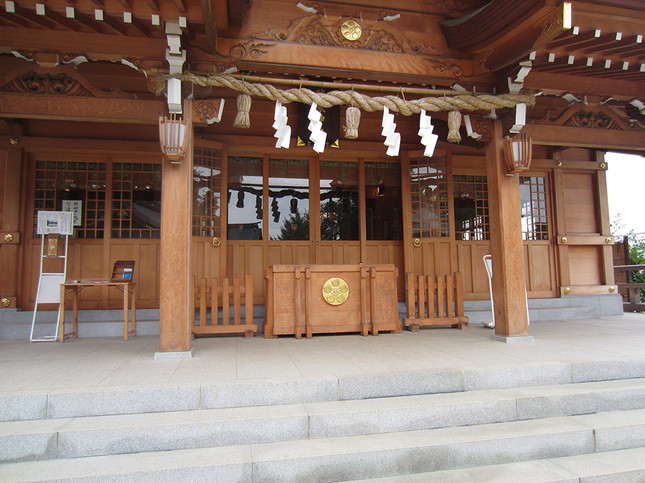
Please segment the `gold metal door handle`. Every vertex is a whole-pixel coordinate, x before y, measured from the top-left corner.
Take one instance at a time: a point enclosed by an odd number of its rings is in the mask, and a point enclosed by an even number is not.
[[[421,246],[421,240],[419,238],[415,238],[413,241],[413,242],[414,247],[418,247],[417,248]]]
[[[217,237],[213,237],[211,243],[213,247],[219,247],[221,244],[221,240]]]

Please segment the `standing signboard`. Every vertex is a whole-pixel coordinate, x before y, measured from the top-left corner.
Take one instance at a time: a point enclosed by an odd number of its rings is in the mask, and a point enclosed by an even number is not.
[[[41,236],[40,274],[33,314],[30,341],[55,341],[58,336],[58,323],[60,315],[58,316],[54,335],[36,336],[35,330],[38,305],[44,303],[60,303],[60,285],[65,282],[66,274],[68,247],[68,237],[73,234],[74,214],[70,211],[39,211],[37,219],[37,234]],[[44,271],[44,263],[46,259],[62,259],[62,271]],[[58,242],[62,235],[65,241],[63,254],[59,254],[60,250]]]

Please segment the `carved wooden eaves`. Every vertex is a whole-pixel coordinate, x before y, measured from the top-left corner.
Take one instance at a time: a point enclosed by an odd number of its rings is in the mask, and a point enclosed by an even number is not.
[[[641,130],[645,129],[645,126],[636,119],[630,119],[624,108],[616,106],[604,105],[595,105],[575,104],[570,106],[558,114],[554,114],[550,112],[542,119],[535,121],[535,124],[568,127],[622,131]]]
[[[82,97],[113,98],[131,98],[131,95],[119,90],[105,91],[97,87],[86,77],[71,66],[62,66],[55,69],[49,69],[33,64],[27,64],[5,73],[0,79],[0,92],[17,93],[39,95],[48,95]]]

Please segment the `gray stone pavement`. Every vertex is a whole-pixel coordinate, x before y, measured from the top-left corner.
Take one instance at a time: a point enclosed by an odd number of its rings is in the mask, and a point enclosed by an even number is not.
[[[464,331],[448,328],[423,329],[419,332],[383,333],[377,336],[343,335],[316,335],[311,339],[284,337],[275,339],[232,337],[200,338],[193,341],[193,357],[189,359],[156,360],[152,357],[158,349],[158,336],[137,336],[126,342],[119,338],[103,338],[67,339],[65,343],[51,342],[32,343],[18,340],[0,340],[0,394],[39,392],[61,389],[82,389],[115,386],[174,386],[178,384],[208,384],[271,378],[298,380],[302,378],[380,375],[454,368],[463,370],[489,368],[506,368],[517,366],[542,366],[602,362],[611,370],[611,364],[621,365],[626,362],[637,362],[637,366],[645,366],[645,314],[628,314],[581,320],[536,322],[529,327],[529,335],[534,337],[533,343],[509,344],[490,339],[493,331],[474,324]]]

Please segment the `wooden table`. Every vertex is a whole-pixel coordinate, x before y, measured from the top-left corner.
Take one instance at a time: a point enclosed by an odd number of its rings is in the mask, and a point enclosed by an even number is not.
[[[59,319],[59,341],[64,343],[64,337],[70,335],[76,339],[78,335],[78,298],[80,291],[87,287],[115,287],[122,291],[123,295],[123,312],[124,316],[123,339],[127,341],[129,336],[135,336],[136,332],[136,284],[128,282],[116,282],[95,280],[93,281],[81,281],[61,284],[60,288],[61,292],[60,296]],[[73,313],[73,325],[72,332],[65,333],[65,309],[66,297],[72,295]],[[129,330],[129,310],[130,306],[132,311],[132,328]]]

